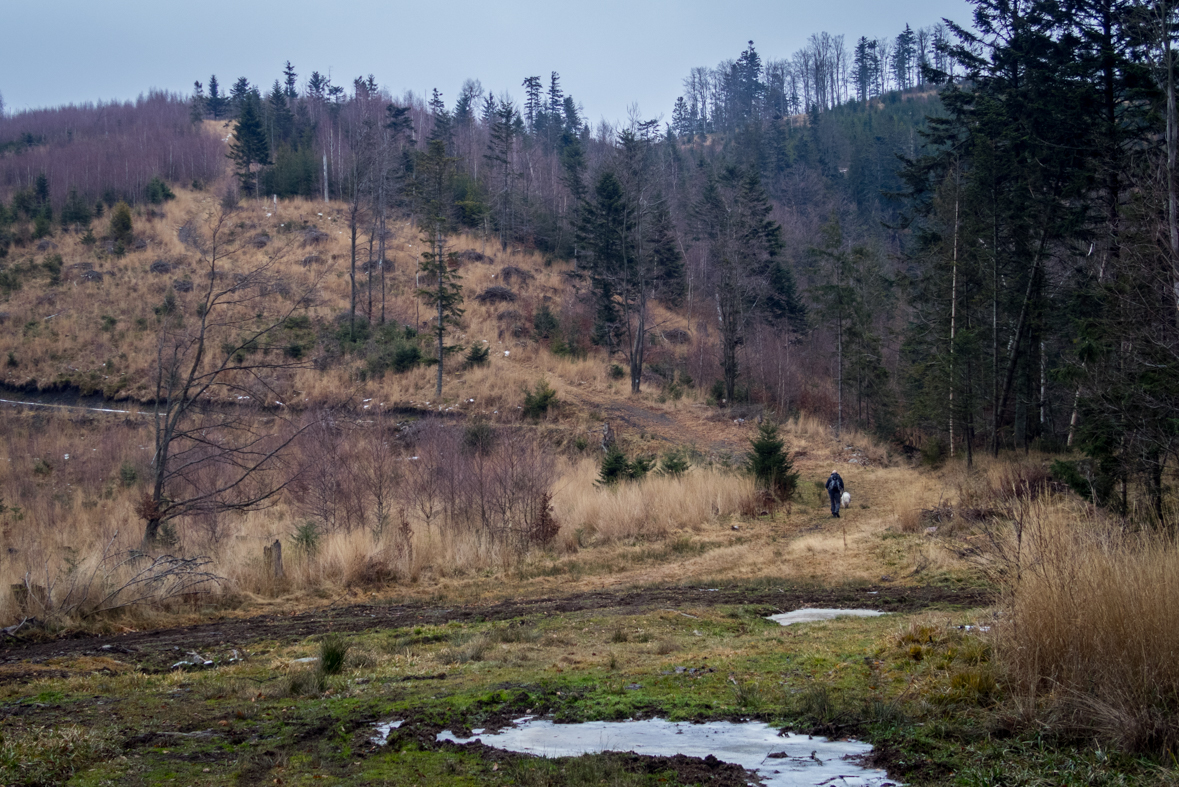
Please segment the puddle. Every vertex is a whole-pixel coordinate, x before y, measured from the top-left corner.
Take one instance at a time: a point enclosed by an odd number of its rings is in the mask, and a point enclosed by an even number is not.
[[[823,621],[845,616],[854,617],[877,617],[888,613],[867,609],[835,609],[805,608],[786,613],[771,616],[767,618],[784,626],[800,623]]]
[[[386,745],[389,734],[393,729],[397,729],[403,724],[403,720],[394,720],[392,721],[382,722],[375,725],[373,734],[369,740],[377,745],[383,746]]]
[[[640,755],[665,756],[683,755],[703,758],[709,755],[757,773],[767,787],[799,787],[817,785],[836,787],[886,787],[899,784],[890,780],[884,771],[865,768],[851,760],[871,752],[871,745],[855,741],[837,741],[797,734],[779,735],[776,729],[761,723],[710,722],[705,724],[675,723],[657,719],[639,721],[560,724],[526,717],[515,721],[513,727],[496,734],[483,734],[463,739],[447,731],[438,734],[438,740],[462,744],[477,740],[489,746],[516,752],[549,757],[573,756],[608,751],[633,752]]]

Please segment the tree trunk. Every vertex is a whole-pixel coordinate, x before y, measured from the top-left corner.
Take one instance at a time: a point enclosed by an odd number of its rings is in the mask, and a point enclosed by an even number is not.
[[[1009,399],[1019,356],[1019,350],[1027,323],[1031,302],[1036,288],[1041,261],[1047,244],[1048,228],[1051,223],[1052,211],[1049,211],[1049,217],[1042,230],[1041,240],[1029,276],[1028,285],[1018,318],[1000,399],[994,415],[994,426],[992,438],[992,455],[998,457],[999,442],[998,431],[1001,424],[1001,418]]]
[[[949,451],[952,459],[955,454],[954,428],[955,424],[954,406],[955,368],[955,348],[957,308],[958,270],[959,197],[956,170],[955,187],[955,209],[952,252],[952,288],[951,299],[949,365]]]
[[[350,340],[355,340],[355,320],[357,296],[356,277],[357,218],[358,210],[355,201],[350,211],[350,305],[349,320]]]
[[[438,267],[437,295],[438,307],[437,343],[438,365],[436,389],[436,396],[441,399],[443,382],[444,324],[444,300],[443,296],[444,276],[443,266],[445,262],[442,256],[442,236],[440,228],[436,233],[436,260]]]

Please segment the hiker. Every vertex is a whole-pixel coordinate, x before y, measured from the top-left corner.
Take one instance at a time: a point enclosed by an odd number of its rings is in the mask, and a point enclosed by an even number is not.
[[[844,484],[843,480],[837,471],[833,471],[826,483],[826,488],[830,496],[832,516],[836,518],[840,518],[839,509],[840,511],[841,498],[844,492]]]

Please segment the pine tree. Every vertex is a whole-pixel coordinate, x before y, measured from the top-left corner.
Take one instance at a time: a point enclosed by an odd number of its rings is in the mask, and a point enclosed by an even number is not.
[[[469,128],[474,122],[477,102],[483,94],[483,89],[478,80],[467,79],[464,83],[457,99],[453,115],[454,125],[460,128]]]
[[[436,395],[441,397],[445,357],[450,351],[462,348],[445,346],[445,338],[448,327],[458,325],[464,311],[457,255],[446,250],[446,235],[452,225],[455,159],[448,156],[443,141],[439,139],[430,139],[426,150],[419,158],[416,169],[421,185],[423,240],[431,250],[423,253],[419,271],[433,286],[419,289],[417,294],[420,299],[437,310],[434,330],[437,342],[437,374]]]
[[[506,250],[512,232],[512,198],[511,187],[514,176],[512,156],[517,129],[518,116],[511,101],[503,100],[497,106],[491,120],[487,152],[484,157],[495,174],[493,180],[493,193],[496,204],[497,226],[502,250]],[[489,95],[489,102],[493,101]]]
[[[541,98],[541,81],[539,76],[531,76],[526,78],[522,84],[525,90],[524,118],[528,132],[534,131],[538,114],[544,110]]]
[[[284,89],[285,97],[290,100],[294,100],[298,97],[297,86],[297,75],[289,59],[285,64],[283,71],[284,77]]]
[[[229,100],[230,110],[235,117],[240,117],[242,106],[251,90],[250,83],[246,77],[239,77],[234,83],[231,89]]]
[[[734,399],[739,371],[738,349],[743,345],[750,326],[766,318],[771,269],[782,247],[781,228],[770,216],[772,207],[756,173],[743,171],[731,164],[710,175],[691,212],[695,231],[708,245],[710,255],[714,262],[709,271],[711,286],[715,295],[719,330],[721,334],[721,366],[724,378],[726,400],[731,403]]]
[[[227,99],[221,93],[217,79],[215,75],[210,77],[208,84],[208,95],[206,101],[206,112],[215,120],[221,119],[225,114]]]
[[[120,201],[112,209],[109,227],[110,236],[116,245],[116,253],[119,254],[132,242],[133,236],[132,218],[130,208],[126,202]]]
[[[294,130],[294,117],[288,104],[287,96],[279,82],[275,80],[266,102],[266,116],[265,121],[268,134],[268,142],[270,150],[277,151],[280,146],[291,141]]]
[[[192,96],[190,100],[190,118],[194,124],[204,120],[206,113],[206,100],[202,83],[198,80],[194,82],[194,88]]]
[[[428,140],[438,140],[443,142],[446,150],[450,151],[453,141],[453,130],[452,117],[447,108],[440,92],[434,87],[428,106],[433,122],[433,126]]]
[[[327,78],[322,75],[317,71],[313,71],[308,81],[307,88],[307,93],[309,97],[316,101],[321,102],[326,99],[326,92],[329,82]]]
[[[253,165],[266,166],[270,160],[270,155],[266,131],[263,125],[260,108],[260,100],[256,92],[248,91],[244,98],[234,132],[234,138],[230,145],[229,157],[234,161],[236,173],[243,192],[249,196],[257,193],[259,180]]]
[[[792,499],[796,490],[799,474],[793,471],[793,462],[779,433],[779,426],[769,420],[758,426],[758,435],[751,439],[751,451],[748,461],[748,470],[753,476],[758,487],[771,493],[777,500],[788,501]]]
[[[894,73],[898,89],[903,91],[913,86],[913,70],[916,63],[915,50],[915,36],[910,26],[906,24],[905,29],[898,36],[895,43],[893,55],[893,63]]]

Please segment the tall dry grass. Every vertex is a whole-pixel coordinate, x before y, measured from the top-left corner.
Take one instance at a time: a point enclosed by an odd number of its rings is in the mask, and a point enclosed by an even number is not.
[[[1026,712],[1048,727],[1086,739],[1096,739],[1132,752],[1171,756],[1179,752],[1179,550],[1172,538],[1154,533],[1125,534],[1082,506],[1045,496],[1019,502],[994,544],[995,567],[1002,576],[1006,597],[995,633],[995,648],[1015,699]]]
[[[597,487],[598,462],[588,459],[571,462],[553,454],[542,431],[521,427],[497,428],[490,452],[472,455],[467,426],[424,423],[404,433],[381,418],[342,420],[309,435],[315,438],[299,445],[291,463],[333,472],[306,473],[266,510],[198,515],[174,522],[175,542],[144,547],[143,521],[135,511],[151,466],[152,434],[148,420],[0,409],[0,574],[0,623],[6,625],[30,617],[60,625],[105,618],[104,609],[136,599],[136,609],[119,613],[134,620],[161,610],[237,604],[241,598],[327,597],[353,589],[370,589],[504,572],[538,551],[562,552],[627,539],[659,539],[686,528],[700,529],[738,512],[753,488],[746,477],[709,469],[694,469],[681,479],[655,476],[611,490]],[[108,596],[161,554],[192,562],[218,579],[194,587],[170,580],[149,586],[147,596]],[[284,547],[284,577],[271,576],[263,551],[277,540]],[[539,511],[551,492],[551,521],[560,529],[546,535]],[[10,588],[17,583],[33,589],[33,598],[22,598]]]
[[[605,488],[597,484],[599,465],[590,459],[574,464],[556,485],[554,507],[563,527],[561,535],[563,542],[570,545],[585,537],[608,541],[638,538],[662,538],[679,529],[703,527],[739,512],[754,491],[751,477],[711,468],[694,468],[681,477],[651,475],[636,483],[625,483]]]

